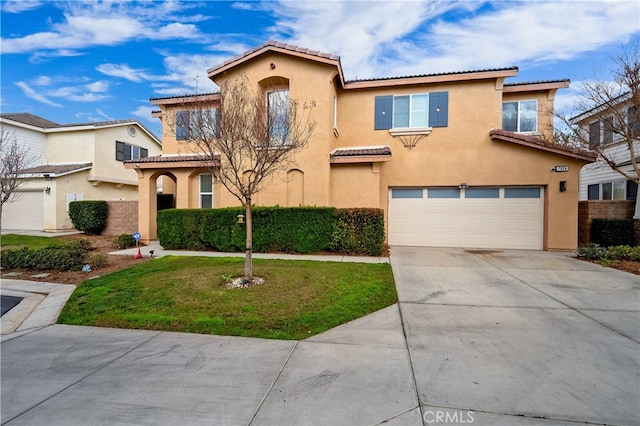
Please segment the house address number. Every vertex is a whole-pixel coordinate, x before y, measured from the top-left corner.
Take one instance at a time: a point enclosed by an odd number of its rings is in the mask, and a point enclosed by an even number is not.
[[[567,165],[564,165],[560,166],[555,166],[554,169],[555,172],[568,172],[569,170],[569,166]]]

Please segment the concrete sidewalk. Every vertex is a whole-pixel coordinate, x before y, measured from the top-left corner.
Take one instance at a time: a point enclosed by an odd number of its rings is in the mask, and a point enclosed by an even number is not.
[[[372,263],[389,263],[389,257],[357,256],[335,255],[315,255],[297,254],[275,253],[253,253],[252,257],[256,259],[275,259],[298,260],[330,261],[341,262]],[[191,256],[214,257],[244,257],[245,253],[230,253],[209,251],[171,250],[166,250],[161,247],[158,241],[151,241],[149,245],[140,247],[141,254],[145,257],[154,256],[152,257],[175,256]],[[138,251],[137,247],[129,249],[116,251],[109,253],[115,255],[124,255],[135,256]]]
[[[453,249],[393,248],[391,257],[400,303],[300,342],[162,332],[53,325],[23,334],[6,336],[2,344],[2,425],[80,425],[93,424],[204,425],[215,424],[238,425],[382,425],[472,424],[479,425],[573,425],[577,423],[638,425],[640,392],[640,277],[578,260],[559,253],[510,251],[482,254]]]

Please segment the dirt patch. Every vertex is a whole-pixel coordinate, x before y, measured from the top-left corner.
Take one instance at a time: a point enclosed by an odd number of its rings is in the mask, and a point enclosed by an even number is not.
[[[638,275],[640,275],[640,262],[636,261],[628,261],[625,260],[621,261],[617,261],[609,263],[605,266],[612,268],[618,269],[624,271]]]
[[[111,255],[108,253],[119,249],[114,244],[115,237],[111,236],[92,236],[81,234],[76,234],[51,238],[63,240],[87,240],[91,242],[93,248],[90,253],[91,255],[102,254],[107,258],[107,265],[93,270],[89,272],[73,271],[69,272],[63,272],[48,270],[40,271],[24,270],[20,269],[8,270],[2,269],[0,276],[8,278],[6,274],[12,272],[20,272],[22,274],[10,277],[16,279],[77,285],[85,280],[120,270],[149,260],[150,258],[147,253],[142,259],[135,259],[134,256],[118,255]],[[45,277],[33,276],[41,274],[50,274]]]

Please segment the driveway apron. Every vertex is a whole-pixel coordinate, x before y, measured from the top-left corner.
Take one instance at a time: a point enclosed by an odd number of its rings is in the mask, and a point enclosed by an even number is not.
[[[399,296],[401,313],[424,421],[450,418],[476,424],[535,424],[543,422],[584,422],[633,425],[640,424],[638,404],[640,400],[640,349],[638,336],[640,327],[640,279],[634,275],[571,258],[567,254],[529,251],[503,251],[394,247],[391,258]]]

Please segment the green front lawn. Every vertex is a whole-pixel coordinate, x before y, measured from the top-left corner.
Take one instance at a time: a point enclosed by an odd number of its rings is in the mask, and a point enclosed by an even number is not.
[[[65,242],[52,237],[32,236],[12,234],[8,234],[0,236],[0,247],[3,249],[7,248],[14,249],[25,247],[32,249],[38,249],[55,245],[64,245]]]
[[[226,290],[223,285],[223,275],[239,276],[243,274],[243,258],[170,257],[161,258],[82,283],[75,291],[62,312],[58,322],[66,324],[173,331],[197,333],[285,339],[303,339],[398,302],[390,264],[375,264],[254,259],[254,275],[265,279],[265,284],[244,289]]]

